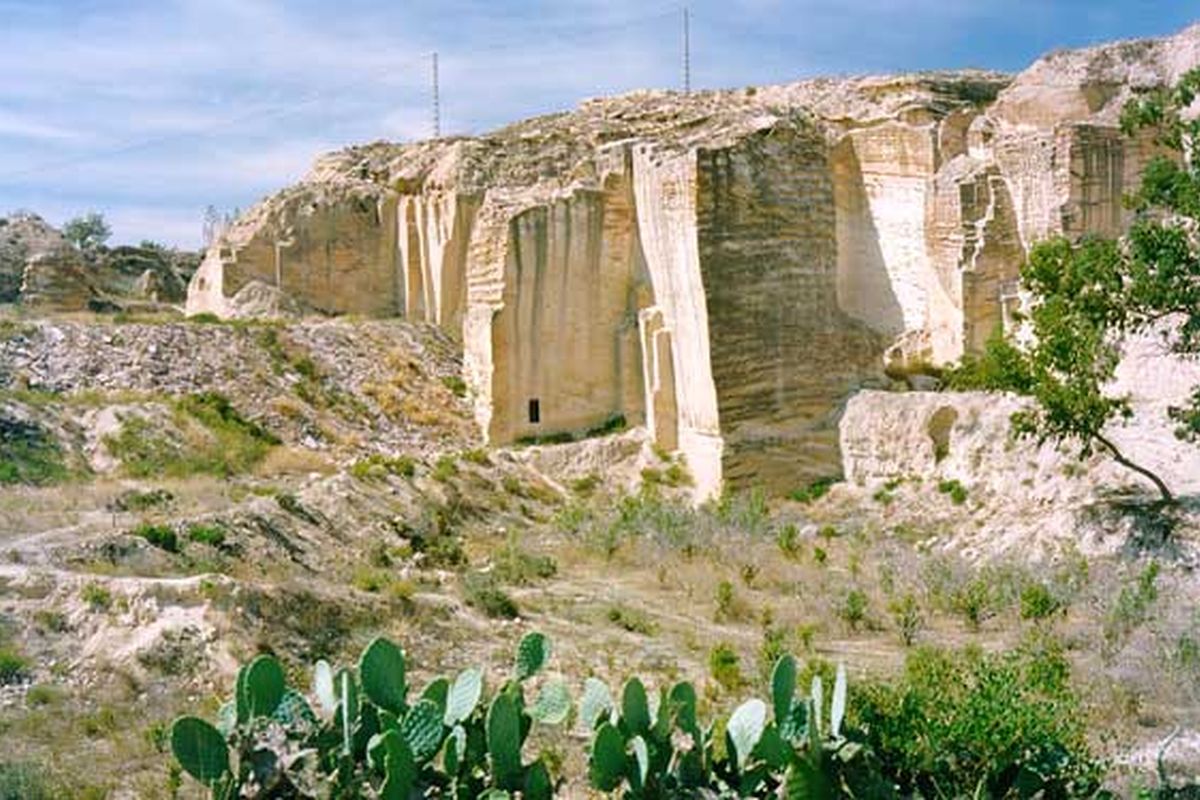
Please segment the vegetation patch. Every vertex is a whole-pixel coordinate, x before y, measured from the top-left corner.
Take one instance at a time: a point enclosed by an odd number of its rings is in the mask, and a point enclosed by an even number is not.
[[[179,544],[177,535],[174,529],[167,525],[144,523],[134,528],[131,532],[132,535],[142,538],[152,545],[167,552],[174,553],[179,552]]]
[[[14,418],[0,410],[0,485],[10,485],[21,484],[37,486],[45,486],[60,483],[68,479],[71,473],[66,465],[63,451],[55,436],[40,425]]]

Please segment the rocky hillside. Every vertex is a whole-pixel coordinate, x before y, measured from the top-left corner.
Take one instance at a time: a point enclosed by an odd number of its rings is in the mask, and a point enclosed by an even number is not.
[[[200,259],[194,254],[145,243],[140,246],[100,247],[84,252],[69,243],[60,232],[35,214],[20,212],[0,219],[0,304],[18,304],[44,312],[146,310],[183,301],[187,284],[198,265]]]
[[[481,433],[489,443],[584,431],[617,416],[646,427],[660,447],[683,453],[696,476],[696,496],[712,496],[724,484],[785,489],[798,473],[813,478],[838,471],[837,416],[847,397],[860,388],[881,385],[882,368],[953,361],[1013,321],[1019,268],[1031,243],[1050,235],[1119,234],[1130,218],[1121,201],[1156,148],[1149,140],[1124,138],[1116,124],[1120,109],[1136,91],[1168,84],[1200,60],[1200,26],[1163,39],[1120,43],[1047,56],[1016,76],[968,72],[816,80],[778,86],[691,94],[644,92],[586,102],[574,111],[528,120],[483,136],[353,147],[321,158],[307,177],[246,213],[208,253],[189,290],[188,311],[231,315],[245,286],[266,284],[324,312],[399,315],[436,324],[464,343],[464,373]]]

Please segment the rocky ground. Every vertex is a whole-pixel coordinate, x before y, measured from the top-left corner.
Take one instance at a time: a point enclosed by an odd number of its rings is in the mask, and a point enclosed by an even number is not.
[[[429,326],[352,320],[273,324],[28,319],[9,315],[0,335],[0,425],[8,472],[0,473],[0,722],[6,770],[55,797],[199,797],[193,783],[179,788],[162,738],[171,718],[185,710],[214,712],[240,662],[261,651],[275,652],[303,686],[317,657],[345,664],[381,631],[404,643],[420,678],[479,662],[501,673],[517,637],[535,627],[555,640],[555,668],[576,682],[595,674],[614,683],[633,673],[653,683],[684,677],[699,681],[709,710],[728,707],[761,684],[765,667],[782,648],[812,660],[843,661],[855,681],[893,673],[913,645],[1062,648],[1086,699],[1097,748],[1112,758],[1118,784],[1152,770],[1160,742],[1181,726],[1166,762],[1181,776],[1200,762],[1200,622],[1191,553],[1197,539],[1194,511],[1183,511],[1172,551],[1148,545],[1081,551],[1077,529],[1044,532],[1039,547],[973,548],[979,529],[1040,510],[985,486],[905,475],[798,489],[793,499],[742,493],[697,510],[678,499],[689,478],[685,465],[653,452],[636,430],[564,445],[483,451],[473,437],[454,344]],[[1138,512],[1108,501],[1073,516],[1128,542]],[[574,734],[546,734],[536,742],[582,775],[582,740]]]

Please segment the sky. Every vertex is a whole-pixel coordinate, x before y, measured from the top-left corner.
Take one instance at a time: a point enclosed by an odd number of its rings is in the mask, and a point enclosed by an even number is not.
[[[148,239],[181,247],[198,247],[205,207],[243,208],[302,176],[317,155],[355,142],[422,139],[431,133],[430,53],[439,53],[443,133],[479,133],[523,117],[572,107],[585,98],[643,88],[677,88],[682,84],[681,0],[385,0],[0,0],[0,212],[30,209],[56,224],[95,209],[112,224],[115,244]],[[1200,18],[1200,2],[1158,0],[690,0],[693,87],[718,88],[782,82],[825,74],[856,74],[964,67],[1018,71],[1047,51],[1116,39],[1169,34]]]

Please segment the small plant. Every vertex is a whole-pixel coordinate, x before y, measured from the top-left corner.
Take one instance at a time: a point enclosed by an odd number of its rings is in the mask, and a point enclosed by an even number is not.
[[[465,397],[467,393],[468,389],[466,382],[460,376],[454,375],[449,375],[441,378],[442,385],[458,397]]]
[[[83,602],[87,604],[92,611],[106,611],[111,608],[113,601],[112,595],[108,588],[98,583],[93,582],[87,584],[81,589],[80,596]]]
[[[1126,637],[1147,619],[1151,608],[1158,598],[1157,578],[1160,570],[1158,562],[1152,560],[1134,580],[1122,588],[1115,602],[1106,615],[1103,630],[1106,647],[1110,652],[1120,647]]]
[[[523,549],[515,541],[511,541],[494,556],[493,574],[502,582],[515,585],[529,585],[538,580],[543,580],[553,577],[557,572],[557,563],[552,556],[532,554]]]
[[[915,642],[918,635],[925,625],[925,620],[918,601],[912,593],[905,593],[902,597],[895,599],[889,604],[889,608],[903,643],[906,647],[911,647]]]
[[[802,553],[803,546],[797,526],[793,523],[787,523],[776,533],[776,543],[779,549],[784,556],[792,560],[798,560]]]
[[[492,462],[486,450],[481,448],[474,449],[463,451],[459,456],[466,462],[480,466],[490,466]]]
[[[845,596],[842,604],[838,611],[839,615],[852,631],[856,631],[866,621],[869,602],[865,593],[858,589],[852,589]]]
[[[226,540],[226,530],[222,524],[218,522],[192,523],[187,527],[187,538],[191,541],[220,549],[224,547]]]
[[[572,492],[582,497],[590,497],[602,483],[601,477],[593,472],[583,477],[575,480],[570,485]]]
[[[714,615],[714,622],[734,622],[744,619],[750,615],[750,610],[742,599],[738,597],[733,583],[727,580],[723,580],[718,583],[715,592],[716,609]]]
[[[454,455],[447,454],[438,458],[431,474],[434,480],[444,483],[449,481],[457,475],[459,471]]]
[[[727,693],[734,693],[744,686],[746,682],[740,667],[740,658],[732,646],[726,643],[719,643],[709,652],[709,675]]]
[[[350,466],[350,474],[358,480],[382,480],[390,476],[396,476],[404,478],[411,478],[415,475],[416,463],[413,458],[406,456],[389,457],[379,454],[372,454],[355,462]]]
[[[614,605],[608,609],[606,616],[609,621],[628,632],[635,633],[645,636],[653,636],[657,631],[657,625],[642,611],[619,605]]]
[[[1041,620],[1046,619],[1063,610],[1065,606],[1043,582],[1031,582],[1022,589],[1019,600],[1021,618],[1027,620]]]
[[[152,545],[167,552],[174,553],[179,552],[178,536],[171,526],[142,523],[132,530],[131,534],[144,539]]]
[[[27,658],[10,645],[0,646],[0,686],[22,683],[28,679],[30,663]]]
[[[829,491],[840,479],[835,477],[824,477],[812,482],[806,487],[792,491],[788,496],[792,500],[804,504],[810,504],[825,496]]]
[[[477,609],[490,618],[513,619],[519,616],[519,609],[515,601],[501,589],[493,575],[479,572],[466,575],[463,582],[465,600],[468,605]]]
[[[938,485],[938,491],[949,496],[953,504],[957,505],[961,505],[965,503],[968,497],[968,491],[957,479],[941,480]]]
[[[823,548],[819,546],[814,546],[813,551],[813,556],[814,562],[818,565],[824,565],[827,561],[827,551]]]

